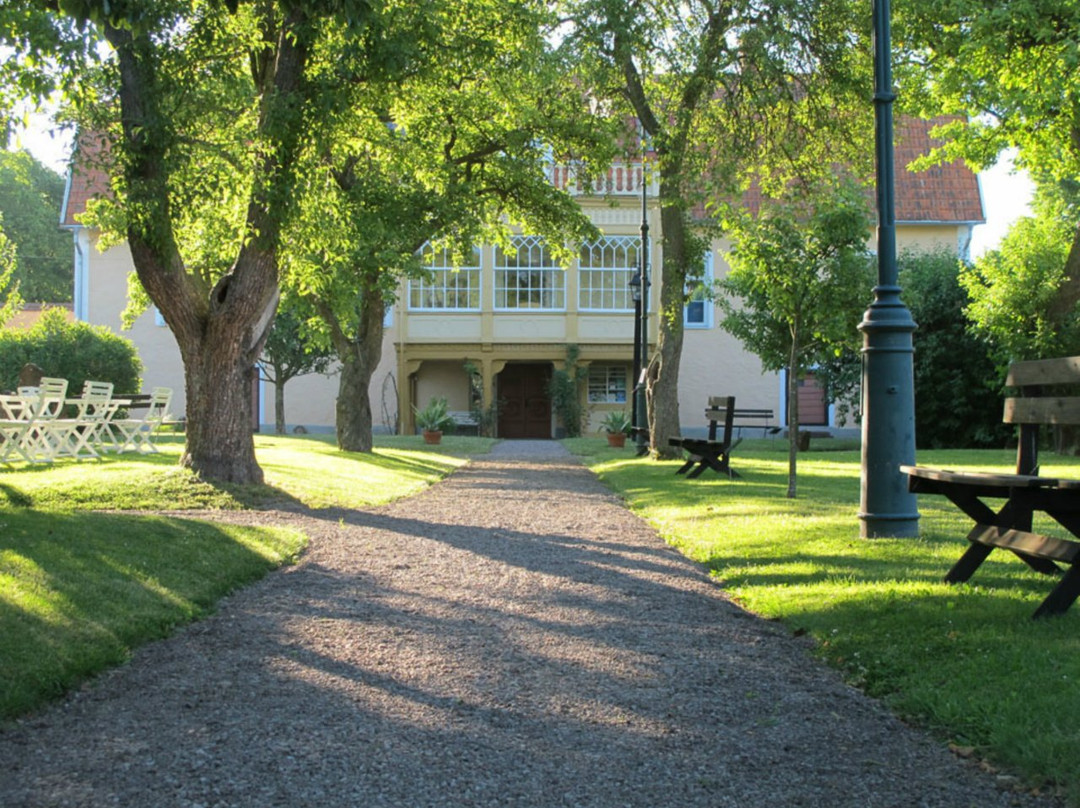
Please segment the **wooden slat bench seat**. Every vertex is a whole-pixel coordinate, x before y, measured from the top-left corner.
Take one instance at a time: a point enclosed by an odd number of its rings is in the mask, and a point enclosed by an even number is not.
[[[1080,480],[1039,476],[1039,431],[1042,426],[1080,424],[1080,396],[1055,394],[1056,388],[1080,385],[1080,357],[1014,362],[1010,367],[1006,385],[1019,389],[1021,396],[1006,398],[1003,422],[1020,426],[1016,474],[1004,474],[953,470],[916,466],[901,466],[911,492],[944,495],[976,523],[967,536],[969,547],[944,578],[950,583],[967,581],[995,548],[1010,551],[1040,573],[1059,575],[1066,568],[1058,583],[1034,613],[1035,618],[1065,613],[1080,595],[1080,490]],[[1072,535],[1064,539],[1033,532],[1033,518],[1036,513],[1047,514]],[[983,500],[995,499],[1005,502],[996,510]]]

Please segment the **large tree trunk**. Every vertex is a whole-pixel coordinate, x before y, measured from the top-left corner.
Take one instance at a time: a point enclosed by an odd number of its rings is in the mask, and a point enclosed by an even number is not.
[[[255,457],[252,433],[251,389],[255,365],[267,336],[277,306],[277,250],[285,209],[293,196],[289,191],[292,161],[299,143],[300,92],[307,52],[301,34],[304,11],[295,8],[275,31],[269,16],[262,50],[252,61],[262,69],[254,78],[262,97],[259,126],[267,141],[257,157],[255,189],[248,204],[246,227],[249,234],[229,271],[211,289],[200,275],[188,272],[178,249],[170,206],[170,162],[166,154],[178,144],[160,85],[155,48],[160,47],[146,31],[105,25],[106,37],[116,50],[120,76],[119,96],[123,129],[123,176],[127,197],[128,239],[139,280],[175,335],[184,364],[187,399],[187,444],[180,463],[207,480],[235,483],[261,483],[264,477]]]
[[[335,350],[342,365],[336,409],[337,446],[344,451],[371,452],[373,448],[373,418],[370,397],[370,382],[381,356],[386,304],[376,278],[360,275],[360,306],[357,338],[353,340],[345,332],[340,321],[327,301],[315,301],[316,309],[329,327]]]
[[[647,386],[648,417],[651,453],[656,458],[673,459],[681,456],[681,449],[669,446],[669,438],[677,436],[681,430],[678,398],[679,372],[683,342],[683,308],[686,271],[686,220],[681,210],[673,206],[666,206],[661,209],[663,237],[663,257],[661,279],[657,350],[648,365]],[[661,181],[661,198],[664,198],[666,180]]]

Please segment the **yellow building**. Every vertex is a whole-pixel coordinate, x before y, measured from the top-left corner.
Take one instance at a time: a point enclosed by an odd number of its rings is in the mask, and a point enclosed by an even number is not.
[[[603,196],[580,194],[564,169],[553,167],[551,181],[573,195],[603,235],[599,241],[581,246],[577,259],[563,267],[540,239],[527,233],[516,236],[513,252],[490,245],[479,246],[466,266],[454,266],[446,255],[428,249],[422,256],[430,274],[423,280],[403,281],[384,334],[383,357],[369,388],[376,429],[413,432],[413,405],[423,406],[432,396],[446,396],[452,411],[466,413],[476,397],[501,403],[496,430],[500,437],[551,438],[559,434],[546,386],[553,372],[565,364],[569,345],[578,347],[578,365],[588,374],[585,395],[592,431],[612,409],[629,409],[635,308],[628,283],[639,267],[642,217],[640,164],[614,167]],[[974,226],[984,221],[978,180],[964,165],[951,164],[914,175],[902,168],[929,148],[929,122],[898,121],[896,212],[899,248],[946,246],[965,256]],[[683,310],[685,333],[679,392],[681,421],[690,429],[703,427],[702,412],[709,395],[735,395],[741,407],[772,409],[781,424],[786,405],[782,375],[762,372],[759,360],[718,327],[714,304],[697,299]],[[134,269],[126,245],[97,252],[97,236],[77,221],[87,199],[108,185],[96,171],[72,171],[62,220],[75,237],[75,317],[120,330],[120,313],[125,306],[127,275]],[[183,413],[183,370],[176,344],[160,317],[152,310],[141,317],[127,335],[137,344],[145,366],[144,387],[171,386],[177,391],[174,410]],[[338,381],[330,374],[299,377],[286,388],[286,423],[312,430],[333,428]],[[662,239],[654,189],[648,189],[650,293],[649,344],[656,345],[657,269],[662,259]],[[799,407],[807,424],[833,425],[830,409],[818,400],[818,415],[813,415],[813,387]],[[256,392],[259,424],[273,424],[273,390],[267,385]],[[725,271],[722,242],[706,257],[705,277],[720,277]]]

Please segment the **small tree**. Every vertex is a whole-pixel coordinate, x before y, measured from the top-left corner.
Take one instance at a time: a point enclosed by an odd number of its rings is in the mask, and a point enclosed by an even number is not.
[[[819,363],[858,343],[857,327],[872,288],[872,273],[866,243],[870,231],[869,214],[863,194],[854,186],[840,185],[815,191],[806,190],[791,202],[764,201],[758,215],[734,209],[724,225],[733,245],[727,256],[732,271],[718,285],[723,293],[718,301],[724,315],[720,325],[760,358],[765,371],[787,370],[789,453],[788,498],[795,498],[799,420],[798,405],[798,381],[803,374]]]
[[[260,365],[262,379],[275,385],[275,433],[285,434],[285,404],[284,389],[287,382],[299,376],[314,373],[326,373],[332,354],[329,346],[304,339],[304,322],[295,309],[284,301],[278,310],[273,326],[263,350]]]

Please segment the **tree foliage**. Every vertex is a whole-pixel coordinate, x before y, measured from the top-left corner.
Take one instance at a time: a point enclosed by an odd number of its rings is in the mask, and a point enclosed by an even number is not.
[[[865,95],[869,82],[868,17],[861,5],[842,0],[784,0],[764,5],[747,0],[719,4],[706,0],[674,4],[650,0],[634,4],[602,0],[564,0],[567,40],[580,54],[582,84],[595,93],[598,107],[607,113],[634,116],[655,153],[663,238],[663,263],[660,268],[661,312],[659,342],[648,369],[649,430],[653,455],[669,455],[668,438],[679,431],[678,374],[682,345],[682,312],[688,283],[698,278],[707,240],[696,219],[701,206],[738,195],[754,179],[770,191],[782,189],[793,177],[806,181],[840,161],[849,161],[856,173],[869,168],[865,160],[872,150],[856,146],[868,142],[870,132]],[[628,132],[627,152],[640,153],[638,139]]]
[[[23,299],[35,302],[70,302],[73,294],[71,237],[59,228],[59,218],[64,192],[64,179],[25,151],[0,151],[0,212],[3,216],[4,227],[19,256],[19,269],[16,274]]]
[[[1054,304],[1064,283],[1076,219],[1062,203],[1045,200],[1037,209],[1037,215],[1023,218],[1014,223],[997,249],[989,252],[961,273],[960,280],[970,299],[966,312],[977,332],[992,345],[999,364],[1004,365],[1013,360],[1047,358],[1080,353],[1080,312],[1075,308],[1059,317],[1054,311]]]
[[[797,386],[800,378],[815,366],[858,344],[857,326],[868,303],[873,277],[866,242],[870,232],[869,212],[864,196],[856,186],[843,186],[806,191],[787,201],[764,201],[758,214],[736,209],[724,225],[733,245],[726,257],[732,270],[718,284],[723,318],[720,325],[761,359],[764,370],[787,370],[789,451],[789,498],[796,494],[796,458],[799,422]]]
[[[983,448],[1003,445],[1008,434],[1001,422],[1002,375],[986,340],[973,331],[965,310],[969,301],[967,292],[960,282],[961,273],[971,271],[950,249],[924,252],[905,251],[897,258],[905,300],[918,327],[913,335],[916,438],[918,448]]]
[[[947,0],[931,3],[902,4],[895,29],[898,49],[906,55],[900,76],[900,99],[907,107],[925,115],[945,114],[958,116],[936,132],[946,141],[920,164],[961,157],[978,169],[992,165],[1005,147],[1017,149],[1016,165],[1030,170],[1035,181],[1048,185],[1074,184],[1080,172],[1080,7],[1073,0]],[[1069,330],[1080,295],[1080,228],[1074,218],[1070,242],[1054,291],[1043,299],[1047,324]]]
[[[17,262],[15,247],[7,237],[4,228],[3,218],[0,214],[0,328],[2,328],[22,306],[22,301],[16,276]]]
[[[596,233],[572,198],[550,184],[550,157],[596,159],[608,141],[606,122],[588,116],[581,91],[569,81],[562,58],[543,35],[552,23],[544,4],[526,1],[496,4],[473,0],[448,4],[436,25],[425,30],[430,55],[389,86],[357,85],[347,101],[317,122],[310,145],[303,153],[303,194],[289,233],[287,282],[323,324],[316,338],[333,347],[342,364],[337,415],[337,442],[343,450],[370,451],[373,425],[367,387],[381,353],[384,317],[402,278],[422,275],[420,250],[466,254],[480,240],[505,241],[512,224],[545,236],[555,245],[571,244]]]

